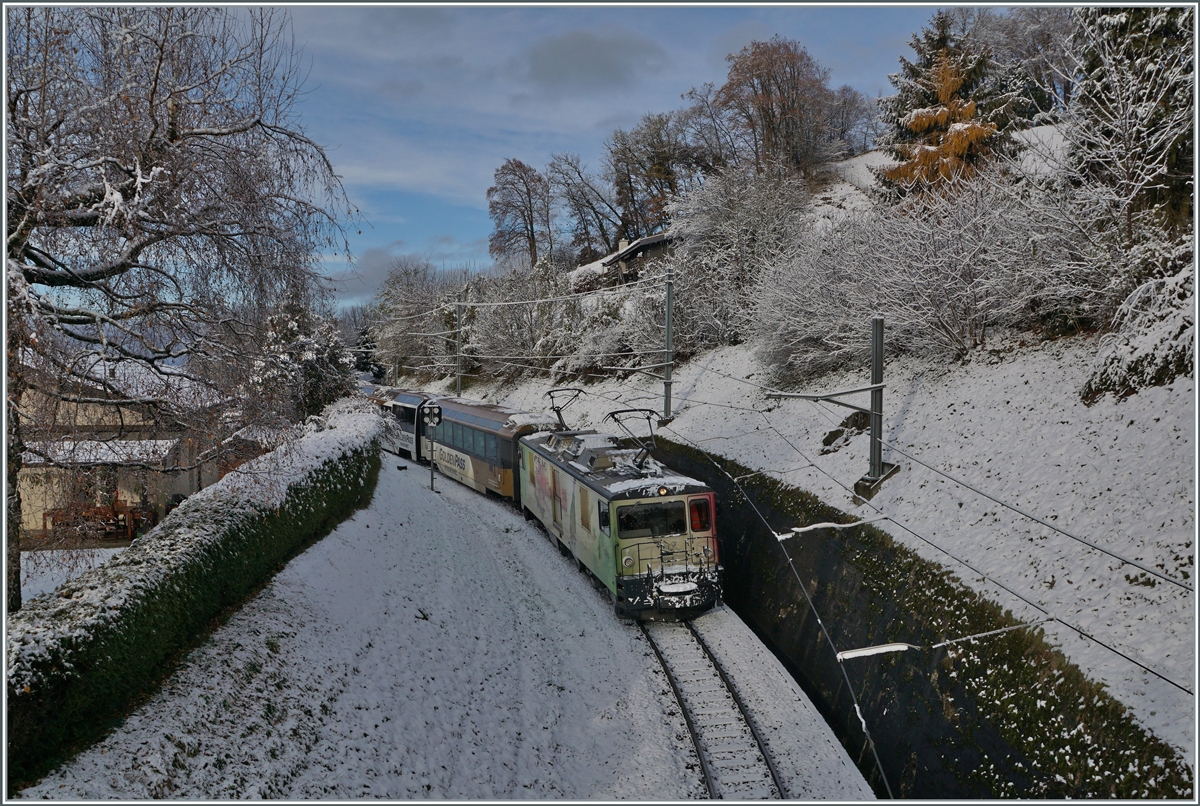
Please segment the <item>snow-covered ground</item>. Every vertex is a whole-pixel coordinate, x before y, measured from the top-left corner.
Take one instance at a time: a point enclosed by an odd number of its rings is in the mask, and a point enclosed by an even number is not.
[[[1077,396],[1097,348],[1093,338],[1073,338],[1025,346],[997,345],[967,365],[939,366],[908,359],[889,361],[885,371],[885,440],[915,458],[1081,537],[1179,578],[1195,579],[1195,382],[1182,378],[1166,387],[1148,389],[1121,402],[1108,395],[1089,408]],[[1139,571],[1036,524],[886,448],[883,458],[903,468],[869,504],[854,504],[851,489],[868,468],[868,436],[860,433],[835,452],[821,455],[823,438],[851,412],[843,408],[797,400],[767,400],[761,386],[765,371],[749,348],[741,346],[708,353],[674,371],[675,419],[663,433],[770,473],[850,513],[871,517],[881,510],[931,541],[936,548],[887,521],[877,524],[923,556],[948,566],[969,584],[1021,617],[1037,618],[1035,609],[967,570],[944,552],[951,552],[1057,616],[1194,692],[1196,619],[1194,595],[1159,580],[1149,586]],[[1195,748],[1195,698],[1058,623],[1046,626],[1047,637],[1131,710],[1139,722],[1191,758]],[[596,384],[566,414],[569,425],[609,430],[600,421],[608,410],[636,405],[662,410],[662,385],[635,376]],[[475,387],[467,394],[517,408],[543,410],[546,380],[519,385]],[[860,387],[870,382],[865,368],[821,378],[796,391],[815,393]]]
[[[21,795],[65,799],[379,798],[474,799],[577,798],[680,800],[706,795],[685,726],[656,660],[637,628],[614,617],[608,600],[513,509],[439,476],[432,494],[427,472],[387,456],[372,503],[300,556],[188,658],[160,692],[114,733]],[[761,692],[751,705],[761,715],[796,797],[870,798],[870,789],[802,692],[734,614],[720,610],[706,629],[705,637],[724,650],[744,692]]]

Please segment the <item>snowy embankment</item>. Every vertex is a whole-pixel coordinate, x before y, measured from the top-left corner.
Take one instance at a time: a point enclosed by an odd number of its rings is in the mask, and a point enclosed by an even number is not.
[[[362,399],[334,403],[299,436],[273,452],[246,464],[214,485],[191,497],[153,530],[106,563],[30,600],[6,620],[7,747],[10,776],[32,776],[67,747],[91,739],[100,726],[154,680],[166,659],[195,640],[206,624],[226,607],[234,605],[272,573],[276,564],[310,541],[330,519],[340,517],[360,498],[371,476],[371,457],[378,453],[378,437],[385,421]]]
[[[429,490],[427,472],[391,458],[384,464],[372,503],[296,559],[190,657],[159,693],[110,736],[21,795],[83,799],[167,797],[191,799],[254,798],[523,799],[527,798],[688,799],[706,795],[685,725],[656,660],[637,628],[614,617],[609,600],[552,547],[543,533],[510,508],[439,476],[436,495]],[[812,706],[781,669],[732,613],[719,611],[705,637],[739,657],[738,682],[763,695],[754,703],[775,739],[796,797],[870,798],[870,790]]]
[[[827,447],[822,443],[850,412],[834,405],[795,400],[767,400],[761,384],[767,372],[746,346],[708,352],[674,371],[674,420],[663,434],[768,473],[864,519],[886,514],[928,540],[921,540],[889,520],[875,523],[902,544],[957,573],[964,582],[1022,618],[1041,618],[1037,610],[965,568],[951,553],[1057,617],[1192,691],[1195,673],[1195,596],[1054,532],[925,467],[919,461],[1078,536],[1179,579],[1194,580],[1195,387],[1187,377],[1119,401],[1106,394],[1089,408],[1078,397],[1096,352],[1095,339],[1078,337],[1023,346],[1008,344],[978,353],[973,363],[945,367],[909,359],[889,361],[885,371],[885,460],[902,466],[870,503],[855,504],[851,487],[868,470],[868,435],[854,432]],[[1047,638],[1130,709],[1140,724],[1191,758],[1194,751],[1195,698],[1060,623],[1045,624]],[[614,408],[641,406],[662,410],[662,385],[634,376],[595,384],[566,414],[570,426],[607,429],[602,416]],[[476,386],[466,394],[517,408],[543,410],[547,380],[512,385]],[[814,393],[859,387],[869,383],[869,369],[824,376],[794,391]],[[865,394],[847,400],[866,406]]]

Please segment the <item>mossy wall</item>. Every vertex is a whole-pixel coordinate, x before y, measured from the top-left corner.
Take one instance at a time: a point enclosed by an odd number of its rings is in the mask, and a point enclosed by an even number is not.
[[[1126,709],[1049,645],[1037,628],[1016,630],[935,650],[909,651],[848,659],[845,666],[894,795],[904,798],[1191,798],[1194,790],[1187,762],[1173,749],[1138,726]],[[788,563],[787,551],[838,651],[898,641],[922,646],[1017,625],[1011,613],[971,591],[943,567],[923,559],[874,527],[816,530],[779,542],[750,506],[754,503],[776,533],[818,522],[850,523],[857,519],[824,504],[815,497],[758,473],[740,481],[749,501],[730,480],[753,471],[722,458],[717,460],[729,476],[701,452],[660,439],[656,457],[676,470],[707,482],[716,491],[727,604],[758,633],[803,686],[879,796],[887,795],[836,659]]]
[[[380,460],[377,442],[327,461],[310,475],[306,484],[291,486],[277,509],[226,518],[227,513],[212,513],[213,520],[228,522],[218,540],[206,541],[166,573],[137,586],[116,617],[96,629],[68,631],[68,638],[36,657],[24,678],[36,681],[16,688],[10,674],[7,693],[7,750],[9,791],[38,778],[79,748],[97,740],[122,719],[132,705],[152,690],[183,653],[194,645],[216,619],[254,592],[289,560],[369,500],[379,473]],[[65,601],[99,582],[86,576],[61,588],[57,595]],[[159,529],[190,529],[185,519],[165,521]],[[212,505],[220,505],[220,496],[209,499]]]

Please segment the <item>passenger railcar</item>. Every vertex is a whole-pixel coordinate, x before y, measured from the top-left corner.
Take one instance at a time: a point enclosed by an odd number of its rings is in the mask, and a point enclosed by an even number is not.
[[[516,441],[525,435],[558,427],[558,421],[551,416],[526,413],[499,406],[458,398],[437,398],[435,402],[441,409],[442,422],[435,428],[423,430],[420,441],[422,456],[431,457],[438,470],[448,476],[481,492],[490,493],[520,501],[520,488],[516,482],[514,470],[518,459]]]
[[[421,449],[420,437],[424,427],[418,416],[418,412],[421,407],[438,396],[426,392],[401,389],[390,387],[376,388],[368,398],[393,416],[399,429],[392,429],[384,440],[383,447],[391,452],[406,456],[415,461],[425,460],[427,456]]]
[[[720,561],[715,518],[715,497],[711,488],[694,479],[678,475],[637,450],[620,447],[617,437],[586,430],[536,434],[520,439],[520,502],[527,516],[539,519],[564,550],[608,588],[618,615],[645,620],[676,620],[689,618],[712,607],[721,596],[723,571]]]

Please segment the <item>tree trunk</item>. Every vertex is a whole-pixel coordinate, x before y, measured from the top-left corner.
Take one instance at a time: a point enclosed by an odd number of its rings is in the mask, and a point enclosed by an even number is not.
[[[22,604],[21,585],[21,505],[19,487],[19,477],[24,447],[21,435],[18,407],[24,386],[14,370],[16,356],[15,334],[10,331],[8,358],[9,375],[8,379],[6,460],[7,464],[6,557],[7,613],[13,613],[19,610]]]

